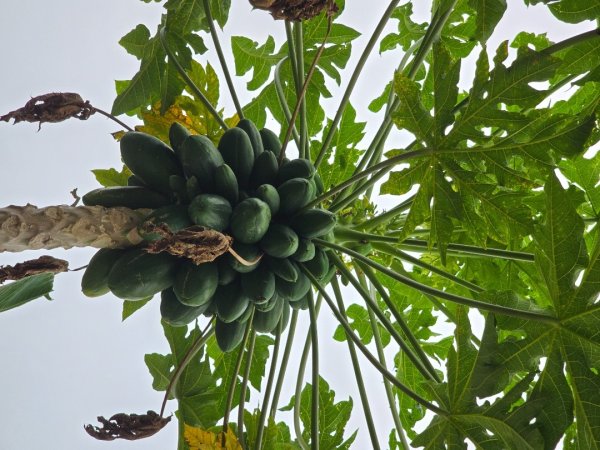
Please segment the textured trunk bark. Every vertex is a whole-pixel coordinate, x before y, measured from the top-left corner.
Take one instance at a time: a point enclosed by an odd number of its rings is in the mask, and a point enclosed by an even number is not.
[[[143,240],[136,229],[150,211],[145,209],[133,210],[121,207],[108,208],[97,206],[72,206],[62,205],[39,208],[33,205],[19,206],[11,206],[0,208],[0,252],[17,252],[27,250],[81,247],[88,246],[98,248],[122,248],[135,245]]]

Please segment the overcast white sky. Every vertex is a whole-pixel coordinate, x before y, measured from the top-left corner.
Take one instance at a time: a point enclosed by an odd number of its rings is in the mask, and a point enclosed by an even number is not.
[[[117,411],[144,413],[148,409],[159,410],[162,394],[152,390],[151,379],[143,360],[144,353],[166,353],[168,348],[159,323],[158,301],[152,302],[124,324],[120,322],[121,302],[107,295],[98,299],[86,299],[79,291],[81,272],[60,275],[56,279],[52,302],[39,300],[21,308],[0,314],[0,450],[55,449],[175,449],[177,427],[173,423],[151,439],[135,442],[100,443],[88,437],[83,430],[83,423],[94,423],[97,415],[109,416]],[[114,95],[114,79],[129,79],[138,70],[138,62],[118,45],[118,40],[140,22],[154,30],[162,10],[159,4],[146,4],[138,0],[111,0],[97,1],[55,0],[51,2],[21,0],[17,2],[3,2],[0,17],[0,33],[2,68],[0,72],[0,115],[21,106],[32,96],[58,91],[77,92],[100,108],[110,110]],[[85,122],[73,121],[45,126],[38,132],[35,124],[8,125],[0,122],[1,180],[0,205],[33,203],[39,206],[73,203],[69,192],[76,186],[82,194],[97,186],[90,169],[120,166],[118,146],[109,134],[119,127],[99,115]],[[355,409],[350,429],[361,428],[355,448],[367,450],[370,446],[344,344],[327,344],[335,325],[325,319],[320,327],[323,375],[336,389],[338,400],[353,396]],[[516,30],[547,32],[552,39],[557,40],[584,30],[557,22],[540,6],[526,10],[521,0],[509,0],[509,10],[492,42],[510,38]],[[390,77],[398,57],[389,55],[382,59],[374,54],[369,68],[357,86],[356,92],[373,92],[352,97],[361,121],[372,119],[365,106]],[[282,26],[260,11],[252,12],[247,2],[233,0],[235,11],[230,29],[262,42],[268,33],[281,35]],[[355,45],[361,49],[388,2],[364,2],[348,0],[346,22],[364,33]],[[85,265],[93,253],[86,248],[67,251],[53,251],[52,255],[69,260],[72,268]],[[380,438],[382,446],[386,447],[389,420],[386,413],[387,405],[383,402],[372,405],[381,423]],[[40,256],[36,251],[18,254],[0,254],[0,264],[12,264]],[[381,380],[370,372],[373,389],[381,393]],[[252,97],[240,82],[238,92],[244,100]],[[229,55],[229,44],[224,40],[225,52]],[[295,367],[290,367],[291,379],[295,377]],[[130,125],[137,124],[133,119],[124,118]],[[289,391],[282,398],[282,405],[289,397]],[[209,59],[216,66],[216,58]]]

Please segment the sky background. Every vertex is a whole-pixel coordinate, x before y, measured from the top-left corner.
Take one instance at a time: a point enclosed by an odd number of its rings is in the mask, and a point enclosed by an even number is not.
[[[82,271],[57,275],[52,302],[40,300],[0,315],[0,450],[59,449],[175,449],[177,427],[174,422],[152,438],[135,442],[117,441],[110,443],[94,441],[83,430],[84,423],[96,423],[96,416],[124,412],[144,413],[149,409],[159,410],[163,394],[152,390],[151,379],[143,360],[144,354],[169,352],[159,321],[158,298],[121,324],[121,301],[109,295],[96,299],[85,298],[78,290]],[[0,115],[22,106],[30,97],[51,92],[76,92],[99,108],[109,111],[115,96],[114,79],[129,79],[138,71],[138,61],[117,44],[120,38],[141,22],[154,32],[162,11],[162,5],[134,0],[83,1],[79,0],[23,0],[3,3],[0,16],[1,65],[0,78]],[[120,127],[98,114],[85,122],[73,120],[58,124],[45,124],[38,133],[36,124],[9,125],[0,121],[1,182],[0,205],[33,203],[38,206],[73,203],[70,191],[77,187],[80,195],[98,186],[90,169],[120,167],[118,146],[110,134]],[[330,342],[335,325],[324,308],[319,328],[322,374],[336,390],[338,400],[352,396],[356,407],[348,430],[360,429],[354,449],[370,448],[345,344]],[[494,50],[501,40],[513,37],[516,31],[545,32],[555,41],[592,28],[588,25],[571,26],[558,22],[541,6],[526,8],[521,0],[509,0],[509,9],[488,45]],[[370,122],[369,133],[379,122],[365,107],[387,82],[402,55],[390,52],[381,57],[374,52],[351,100],[358,111],[358,120]],[[281,37],[283,26],[261,11],[252,11],[247,2],[233,0],[235,8],[226,30],[264,42],[268,33]],[[343,22],[362,32],[348,67],[352,68],[387,3],[348,0]],[[75,249],[63,251],[0,254],[0,265],[13,264],[48,254],[69,260],[71,269],[86,265],[95,250]],[[390,425],[380,378],[364,363],[372,394],[376,422],[382,426],[378,437],[385,448]],[[289,382],[281,398],[284,406],[292,393],[296,370],[292,363]],[[252,97],[241,80],[237,89],[243,103]],[[391,137],[388,149],[403,145],[401,134]],[[228,34],[222,41],[233,71]],[[207,58],[216,67],[218,62],[211,52],[198,59],[204,63]],[[231,102],[225,101],[226,117],[232,114]],[[133,118],[120,117],[132,126],[139,123]],[[345,89],[332,87],[336,99]],[[430,2],[417,2],[422,13]],[[173,412],[177,406],[171,401],[166,412]],[[465,75],[472,71],[472,65],[462,67]],[[396,20],[387,29],[396,29]],[[336,104],[330,100],[331,112]],[[310,378],[310,363],[306,378]]]

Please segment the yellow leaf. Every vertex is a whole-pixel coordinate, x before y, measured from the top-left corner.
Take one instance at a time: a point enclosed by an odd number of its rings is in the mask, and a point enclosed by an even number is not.
[[[210,431],[204,430],[200,428],[192,427],[186,424],[185,423],[184,437],[190,448],[190,450],[243,450],[237,438],[230,428],[225,435],[225,447],[222,446],[223,440],[223,432],[216,434]]]

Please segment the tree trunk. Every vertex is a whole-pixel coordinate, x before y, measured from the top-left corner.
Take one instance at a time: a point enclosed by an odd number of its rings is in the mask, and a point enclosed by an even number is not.
[[[61,247],[67,249],[74,247],[117,248],[129,247],[139,243],[143,240],[136,229],[151,210],[143,209],[133,210],[122,207],[107,208],[99,206],[72,206],[62,205],[39,208],[33,205],[19,206],[10,206],[0,209],[0,252],[17,252],[26,250],[49,249]]]

